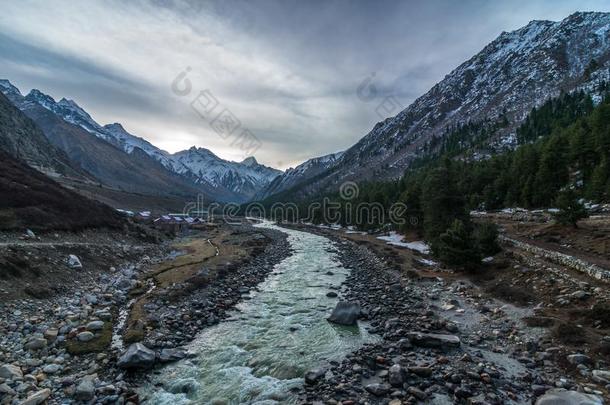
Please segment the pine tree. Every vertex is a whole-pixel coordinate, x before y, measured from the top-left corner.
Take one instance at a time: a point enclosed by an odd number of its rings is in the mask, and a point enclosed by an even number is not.
[[[591,119],[592,134],[595,141],[595,148],[597,153],[603,158],[610,158],[610,104],[604,103],[599,106],[592,114]]]
[[[560,210],[554,216],[557,222],[564,225],[572,225],[573,227],[577,227],[577,223],[580,219],[587,218],[588,216],[587,212],[583,205],[579,202],[575,191],[570,188],[564,189],[566,190],[561,191],[555,201],[556,207]]]
[[[468,221],[463,196],[456,187],[456,181],[454,177],[452,163],[447,158],[441,166],[432,170],[425,180],[422,191],[422,199],[421,204],[423,212],[424,222],[424,230],[426,239],[431,242],[435,241],[452,223],[456,219],[460,219],[464,221]]]
[[[456,219],[446,231],[440,235],[437,242],[433,243],[433,250],[438,258],[445,264],[450,266],[454,266],[462,268],[469,268],[476,267],[480,262],[481,258],[475,242],[468,227],[460,220]]]
[[[501,249],[498,243],[498,234],[499,234],[497,225],[491,222],[485,222],[476,226],[475,237],[479,250],[483,255],[490,256],[494,255],[500,251]]]
[[[558,135],[550,138],[545,144],[543,148],[535,183],[536,187],[533,202],[535,206],[542,207],[547,206],[551,203],[553,198],[562,186],[567,182],[569,174],[567,163],[566,148],[566,144],[564,139]]]
[[[417,184],[413,184],[410,188],[404,191],[399,197],[399,201],[406,205],[407,209],[403,216],[404,224],[401,230],[422,230],[423,215],[421,205],[421,187]]]
[[[610,166],[606,160],[607,159],[603,159],[601,163],[597,165],[593,171],[589,184],[587,188],[587,196],[592,200],[597,202],[601,202],[605,200],[610,196],[606,194],[607,186],[610,182]]]

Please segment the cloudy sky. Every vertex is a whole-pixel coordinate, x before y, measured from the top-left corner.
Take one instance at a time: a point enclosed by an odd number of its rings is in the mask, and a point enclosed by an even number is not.
[[[101,124],[121,122],[127,130],[172,153],[194,145],[207,148],[226,159],[241,160],[244,152],[233,143],[244,128],[262,142],[255,155],[260,162],[280,168],[293,166],[308,158],[345,149],[367,133],[380,119],[377,106],[389,96],[404,107],[502,32],[519,28],[533,19],[560,20],[575,11],[610,11],[610,1],[434,1],[268,1],[132,1],[127,4],[117,1],[4,1],[0,18],[0,77],[10,79],[24,94],[34,87],[58,99],[64,97],[75,100]],[[229,135],[226,130],[217,133],[210,124],[217,112],[236,118],[241,126]],[[201,113],[202,100],[212,102],[216,108],[200,116],[190,106],[195,99]]]

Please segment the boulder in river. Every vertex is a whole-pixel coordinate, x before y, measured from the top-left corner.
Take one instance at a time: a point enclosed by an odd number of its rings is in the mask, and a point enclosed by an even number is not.
[[[548,391],[536,401],[536,405],[602,405],[603,401],[598,397],[591,394],[587,394],[575,391],[569,391],[565,389],[559,388],[557,389],[552,389]]]
[[[355,325],[360,314],[360,308],[358,304],[348,302],[344,301],[337,302],[337,304],[329,318],[327,318],[328,321],[334,323],[344,325]]]
[[[122,368],[126,369],[143,368],[149,368],[153,366],[156,357],[155,352],[140,343],[134,343],[122,354],[118,361],[117,365]]]
[[[191,394],[199,389],[200,385],[195,379],[191,378],[185,379],[179,379],[171,383],[167,389],[167,391],[173,394]]]
[[[165,348],[161,350],[161,351],[158,357],[159,361],[163,363],[171,362],[180,360],[186,357],[186,353],[185,350],[178,348]]]
[[[314,369],[309,371],[305,373],[304,378],[306,383],[310,385],[312,385],[316,383],[319,379],[325,375],[325,370],[320,368],[321,369]]]

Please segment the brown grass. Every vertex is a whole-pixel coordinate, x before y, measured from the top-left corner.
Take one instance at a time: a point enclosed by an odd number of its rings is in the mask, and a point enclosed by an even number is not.
[[[105,322],[102,330],[96,333],[96,337],[92,340],[88,342],[81,342],[76,339],[69,340],[66,345],[66,350],[71,354],[81,354],[95,352],[103,352],[109,349],[112,338],[112,322]]]

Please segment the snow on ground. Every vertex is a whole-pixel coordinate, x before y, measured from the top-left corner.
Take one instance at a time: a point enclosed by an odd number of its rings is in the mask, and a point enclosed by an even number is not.
[[[366,235],[367,233],[367,232],[351,230],[346,230],[345,233],[348,234],[355,234]]]
[[[403,242],[404,236],[392,231],[389,235],[376,237],[378,239],[383,240],[387,242],[387,244],[395,246],[404,247],[417,251],[423,254],[427,254],[430,252],[430,248],[425,242],[421,241],[407,242]]]
[[[414,241],[416,242],[412,242],[406,243],[406,247],[410,249],[415,250],[423,254],[429,254],[430,252],[430,247],[425,242],[421,241]]]
[[[422,258],[418,258],[420,259],[416,259],[421,263],[425,265],[432,266],[439,264],[435,262],[434,261]]]

